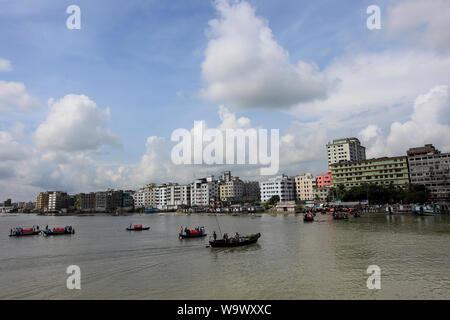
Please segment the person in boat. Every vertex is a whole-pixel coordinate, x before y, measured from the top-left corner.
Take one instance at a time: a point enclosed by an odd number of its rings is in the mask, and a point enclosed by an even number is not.
[[[420,206],[420,214],[423,215],[424,214],[424,210],[423,206]]]
[[[214,230],[213,235],[214,241],[216,241],[217,237],[217,235],[215,231]]]

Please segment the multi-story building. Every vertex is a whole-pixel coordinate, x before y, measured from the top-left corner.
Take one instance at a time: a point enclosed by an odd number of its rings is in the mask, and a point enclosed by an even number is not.
[[[334,140],[326,145],[327,148],[328,166],[329,168],[332,163],[337,163],[341,161],[362,161],[366,159],[365,147],[361,145],[359,139],[353,137],[351,138],[346,138]]]
[[[79,209],[83,211],[91,212],[95,211],[95,194],[96,193],[93,192],[89,193],[81,193],[77,195],[77,209]]]
[[[442,153],[431,144],[427,144],[422,147],[411,148],[407,151],[410,179],[412,184],[423,184],[430,193],[431,200],[436,201],[450,201],[450,153]]]
[[[46,211],[48,210],[49,198],[49,191],[45,191],[47,192],[40,192],[36,198],[36,209],[43,210],[41,211]]]
[[[135,208],[140,208],[153,206],[154,205],[153,200],[153,189],[157,186],[153,183],[149,184],[148,184],[133,194],[134,204]]]
[[[105,191],[95,192],[95,208],[96,212],[112,212],[118,208],[122,207],[123,199],[123,191],[119,190],[117,191],[110,189]]]
[[[190,206],[190,197],[191,199],[190,185],[189,185],[170,184],[166,186],[166,205],[169,207],[173,208],[177,208],[182,205]]]
[[[228,181],[222,181],[218,183],[219,189],[219,197],[221,201],[232,202],[238,202],[243,200],[244,192],[244,182],[237,177],[233,177]]]
[[[125,190],[127,191],[123,191],[123,194],[122,207],[126,208],[129,207],[133,207],[134,205],[134,201],[133,197],[134,191],[130,190]]]
[[[316,185],[314,186],[313,187],[313,200],[316,201],[320,201],[325,202],[327,199],[331,186],[329,185],[320,187]]]
[[[260,186],[258,181],[244,181],[244,188],[243,201],[247,202],[260,201]]]
[[[295,184],[296,194],[297,200],[303,201],[307,201],[314,200],[313,189],[313,187],[316,183],[314,176],[310,173],[304,173],[295,177]]]
[[[386,157],[361,161],[349,161],[332,164],[331,167],[333,178],[333,184],[336,186],[343,185],[348,188],[365,184],[391,185],[405,187],[409,182],[409,178],[407,158],[406,156],[399,156],[397,157]]]
[[[316,183],[317,187],[321,188],[322,187],[331,186],[333,185],[332,178],[332,174],[331,169],[328,169],[328,173],[326,174],[317,175],[316,179]]]
[[[190,185],[191,191],[191,206],[206,206],[215,205],[219,199],[219,194],[218,181],[214,179],[213,175],[203,178],[197,179]]]
[[[269,181],[259,182],[260,190],[261,202],[265,202],[269,200],[273,196],[278,195],[281,201],[295,201],[295,183],[294,179],[283,174],[278,177],[267,180]]]
[[[49,192],[48,205],[48,211],[59,211],[62,209],[67,209],[68,207],[68,200],[69,196],[66,192],[58,191],[51,191]]]

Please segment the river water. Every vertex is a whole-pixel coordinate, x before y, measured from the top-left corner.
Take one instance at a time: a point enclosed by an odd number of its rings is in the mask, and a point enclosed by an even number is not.
[[[315,222],[304,223],[301,216],[274,216],[265,214],[260,217],[240,216],[176,215],[84,216],[51,217],[31,215],[0,215],[0,299],[265,299],[450,299],[450,216],[421,217],[410,214],[390,216],[380,213],[335,221],[328,215],[318,215]],[[220,226],[222,232],[246,234],[261,232],[262,236],[256,244],[245,247],[228,249],[207,248],[209,238],[180,240],[177,235],[181,225],[191,227],[204,226],[210,234]],[[49,237],[37,236],[13,238],[7,237],[12,226],[58,226],[73,225],[76,235]],[[66,270],[69,265],[78,265],[81,270],[81,290],[69,290],[66,286],[67,275]],[[368,290],[366,283],[369,275],[365,272],[370,264],[381,268],[381,290]],[[151,226],[150,231],[128,232],[124,229],[131,223]]]

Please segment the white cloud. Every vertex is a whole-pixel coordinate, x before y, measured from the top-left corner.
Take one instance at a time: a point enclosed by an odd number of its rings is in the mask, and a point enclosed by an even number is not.
[[[5,59],[0,58],[0,72],[7,72],[12,71],[12,65],[10,61]]]
[[[0,161],[4,161],[15,160],[13,161],[23,160],[28,155],[27,148],[15,141],[14,141],[13,137],[10,132],[4,131],[0,131]]]
[[[98,108],[95,102],[84,95],[69,94],[57,101],[50,100],[49,103],[51,108],[50,113],[44,122],[39,126],[34,134],[37,146],[41,148],[48,148],[53,150],[76,151],[95,150],[104,145],[118,146],[120,139],[118,135],[111,133],[106,124],[109,117],[109,109],[102,110]]]
[[[387,8],[387,15],[386,30],[398,40],[406,39],[410,42],[416,45],[424,46],[441,50],[450,48],[450,2],[446,0],[407,0]]]
[[[426,89],[442,84],[450,84],[450,57],[430,52],[400,51],[396,52],[386,51],[378,53],[362,53],[344,56],[332,62],[325,70],[329,77],[339,78],[339,83],[326,100],[299,105],[289,112],[292,116],[302,119],[310,119],[322,124],[322,127],[336,131],[340,130],[342,136],[351,136],[351,130],[360,130],[371,124],[377,125],[385,129],[386,119],[392,119],[405,120],[413,102],[419,93]]]
[[[392,122],[389,133],[385,138],[381,136],[381,131],[375,126],[369,126],[363,132],[376,132],[370,137],[372,141],[369,145],[369,153],[373,156],[394,155],[405,154],[408,148],[420,146],[431,143],[443,150],[450,153],[450,91],[448,85],[441,85],[431,89],[426,93],[418,96],[415,101],[413,112],[410,116],[410,120],[405,122]]]
[[[26,88],[24,84],[19,82],[9,82],[0,80],[0,110],[2,111],[31,110],[39,105],[38,101],[27,93]]]
[[[300,61],[295,66],[289,62],[289,53],[276,42],[266,20],[255,15],[255,10],[245,1],[231,2],[227,0],[219,0],[214,3],[221,17],[209,22],[211,38],[206,49],[204,62],[202,64],[202,75],[207,87],[199,92],[201,97],[212,101],[223,102],[233,107],[244,108],[287,108],[298,103],[325,98],[330,84],[319,70],[316,65]]]

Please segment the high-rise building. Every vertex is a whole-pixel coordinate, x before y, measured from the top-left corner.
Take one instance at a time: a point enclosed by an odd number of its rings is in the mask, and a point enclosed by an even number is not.
[[[261,202],[266,202],[273,196],[279,195],[280,201],[295,201],[295,183],[294,179],[283,174],[283,175],[259,183],[260,185],[260,190]]]
[[[307,201],[314,200],[313,187],[316,183],[316,181],[314,177],[311,173],[302,173],[304,174],[297,175],[295,178],[295,184],[296,194],[297,200],[303,201]]]
[[[407,151],[410,179],[412,184],[423,184],[430,193],[431,200],[436,201],[450,201],[450,153],[442,153],[431,144],[427,144],[422,147],[411,148]]]
[[[329,168],[332,163],[337,163],[341,161],[362,161],[366,159],[365,147],[361,145],[359,139],[353,137],[351,138],[346,138],[334,140],[326,145],[327,148],[328,166]]]
[[[81,193],[76,196],[77,198],[77,209],[79,209],[83,211],[91,212],[95,211],[95,194],[96,193],[93,192],[89,193]]]
[[[48,205],[48,211],[59,211],[62,209],[67,209],[68,207],[68,195],[66,192],[58,191],[51,191],[49,192]]]
[[[209,176],[204,178],[198,179],[191,183],[190,187],[191,191],[191,206],[208,206],[213,205],[217,203],[219,199],[219,194],[218,181],[214,180],[214,176]]]
[[[386,157],[361,161],[353,161],[335,163],[331,165],[334,186],[344,185],[347,189],[356,186],[360,186],[364,184],[391,185],[405,187],[409,182],[409,178],[407,158],[406,156],[399,156],[397,157]]]
[[[36,209],[43,210],[41,211],[46,211],[48,210],[49,198],[49,191],[45,191],[47,192],[40,192],[36,198]]]

